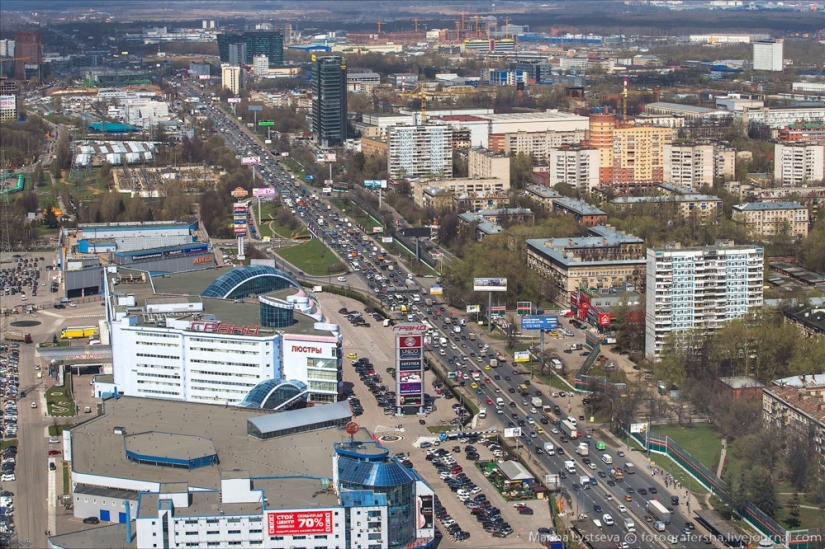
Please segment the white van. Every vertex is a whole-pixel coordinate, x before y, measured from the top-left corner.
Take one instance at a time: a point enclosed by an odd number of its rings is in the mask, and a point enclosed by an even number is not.
[[[478,417],[479,419],[483,419],[486,418],[487,414],[487,412],[486,408],[482,408],[480,409],[479,410]]]
[[[496,400],[496,405],[500,407],[503,407],[505,404],[505,402],[503,398],[501,397],[497,397]]]
[[[601,458],[602,461],[606,464],[612,464],[613,460],[611,455],[607,454],[603,454]]]
[[[340,276],[336,279],[340,282],[345,282],[347,280],[346,276]]]

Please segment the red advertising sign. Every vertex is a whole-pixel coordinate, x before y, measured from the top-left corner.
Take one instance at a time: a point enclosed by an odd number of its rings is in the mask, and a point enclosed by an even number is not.
[[[332,510],[326,510],[322,511],[303,511],[281,512],[271,512],[267,513],[268,536],[319,534],[329,534],[333,532],[332,515]]]
[[[610,325],[611,316],[610,313],[600,313],[598,316],[598,325],[601,326],[606,326]]]
[[[400,336],[398,339],[399,347],[404,348],[416,348],[422,346],[422,336]]]

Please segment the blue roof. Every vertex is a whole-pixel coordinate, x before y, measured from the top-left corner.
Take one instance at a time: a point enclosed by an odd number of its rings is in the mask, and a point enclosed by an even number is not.
[[[238,406],[247,408],[264,409],[274,409],[285,403],[306,392],[308,388],[306,384],[297,380],[287,381],[273,378],[264,380],[253,387]],[[270,397],[275,396],[274,402]]]
[[[284,272],[273,267],[260,265],[252,265],[235,268],[217,278],[201,293],[201,297],[211,297],[227,299],[250,294],[262,294],[287,288],[291,286],[300,289],[301,285]]]
[[[363,486],[380,487],[398,486],[414,482],[416,478],[409,470],[394,459],[390,459],[381,462],[375,461],[357,461],[349,459],[338,459],[338,477],[340,482]]]
[[[140,131],[137,127],[130,125],[118,123],[104,122],[97,123],[89,124],[89,130],[93,132],[118,133],[136,132]]]

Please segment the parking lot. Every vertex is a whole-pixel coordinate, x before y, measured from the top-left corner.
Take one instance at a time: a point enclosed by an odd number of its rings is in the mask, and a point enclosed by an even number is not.
[[[464,541],[455,540],[436,518],[436,526],[444,537],[440,541],[440,547],[459,547],[471,544],[478,547],[529,547],[528,535],[542,526],[551,526],[550,515],[546,502],[537,500],[526,502],[534,514],[522,515],[489,484],[463,450],[469,442],[460,445],[462,451],[458,453],[452,451],[459,442],[449,442],[434,448],[447,450],[454,458],[468,479],[480,489],[472,497],[482,494],[490,501],[490,506],[498,508],[503,520],[511,526],[513,532],[502,538],[494,538],[471,513],[471,509],[461,502],[440,476],[440,472],[427,459],[427,450],[419,447],[421,442],[432,443],[439,437],[427,427],[447,424],[456,417],[452,405],[456,402],[435,394],[432,383],[437,380],[432,372],[425,372],[425,384],[428,393],[433,396],[433,411],[425,417],[385,415],[384,408],[363,382],[352,364],[353,360],[368,358],[376,374],[381,376],[381,385],[386,385],[389,390],[394,390],[395,379],[386,372],[386,368],[394,365],[394,346],[391,329],[373,323],[372,328],[364,329],[352,325],[337,311],[344,309],[364,312],[364,305],[354,300],[331,294],[318,294],[321,304],[331,321],[341,325],[344,353],[359,357],[344,360],[344,380],[351,388],[364,411],[355,420],[362,426],[379,435],[379,440],[395,454],[403,455],[432,487],[440,503],[451,517],[470,537]],[[482,461],[494,459],[493,453],[479,442],[473,445]]]

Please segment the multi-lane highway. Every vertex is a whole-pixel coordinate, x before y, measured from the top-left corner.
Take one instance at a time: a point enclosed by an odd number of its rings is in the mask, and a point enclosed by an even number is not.
[[[347,277],[359,277],[380,299],[402,305],[394,296],[394,287],[406,290],[399,298],[410,310],[412,320],[429,322],[434,328],[433,341],[446,340],[446,344],[432,349],[432,356],[448,371],[461,371],[466,378],[465,389],[488,411],[483,426],[501,429],[523,425],[520,442],[547,473],[557,474],[565,470],[564,462],[571,460],[575,463],[575,473],[566,473],[560,484],[571,496],[573,503],[571,511],[576,515],[587,514],[589,521],[600,520],[603,533],[619,536],[625,532],[624,518],[632,517],[640,534],[658,535],[661,543],[650,537],[647,546],[666,545],[677,547],[696,547],[698,537],[694,533],[690,541],[678,538],[686,533],[686,510],[683,496],[679,505],[671,502],[672,492],[664,487],[659,476],[652,476],[644,458],[631,459],[624,454],[631,449],[609,446],[602,452],[595,450],[596,434],[591,440],[589,460],[575,453],[576,446],[586,438],[564,442],[555,426],[578,406],[577,396],[550,393],[550,389],[529,385],[529,395],[519,395],[518,385],[530,383],[529,368],[515,366],[508,361],[495,368],[489,366],[491,358],[483,332],[476,332],[474,338],[470,338],[470,327],[444,323],[443,317],[452,313],[437,305],[427,315],[423,300],[433,279],[416,279],[396,262],[391,270],[379,268],[374,258],[381,250],[381,245],[357,230],[351,233],[346,216],[324,200],[315,189],[305,187],[290,174],[284,171],[259,140],[241,127],[235,119],[214,105],[208,105],[209,115],[230,146],[240,153],[261,156],[260,172],[267,184],[308,199],[302,210],[302,221],[317,228],[331,248],[353,268]],[[672,521],[663,532],[654,532],[652,523],[645,521],[647,501],[654,498],[673,510]],[[612,467],[624,468],[625,462],[636,463],[637,473],[624,475],[624,481],[613,482],[609,473]],[[532,408],[531,399],[539,394],[544,405],[558,406],[560,414],[545,415],[541,408]],[[564,326],[573,333],[568,342],[582,342],[585,333],[570,326]],[[552,442],[557,451],[554,456],[536,452],[547,442]],[[471,372],[479,372],[481,377],[477,390],[472,388]],[[595,485],[584,488],[581,481],[582,476],[595,479]],[[183,90],[193,96],[200,96],[200,92],[183,83]],[[574,417],[585,436],[592,428]],[[613,462],[610,466],[601,460],[603,453],[612,455]],[[421,301],[414,305],[410,290],[420,293]],[[607,525],[602,515],[610,513],[615,524]],[[335,235],[323,235],[323,228],[334,229]],[[351,252],[355,252],[358,269],[352,263]],[[503,407],[494,405],[498,397],[504,400]]]

